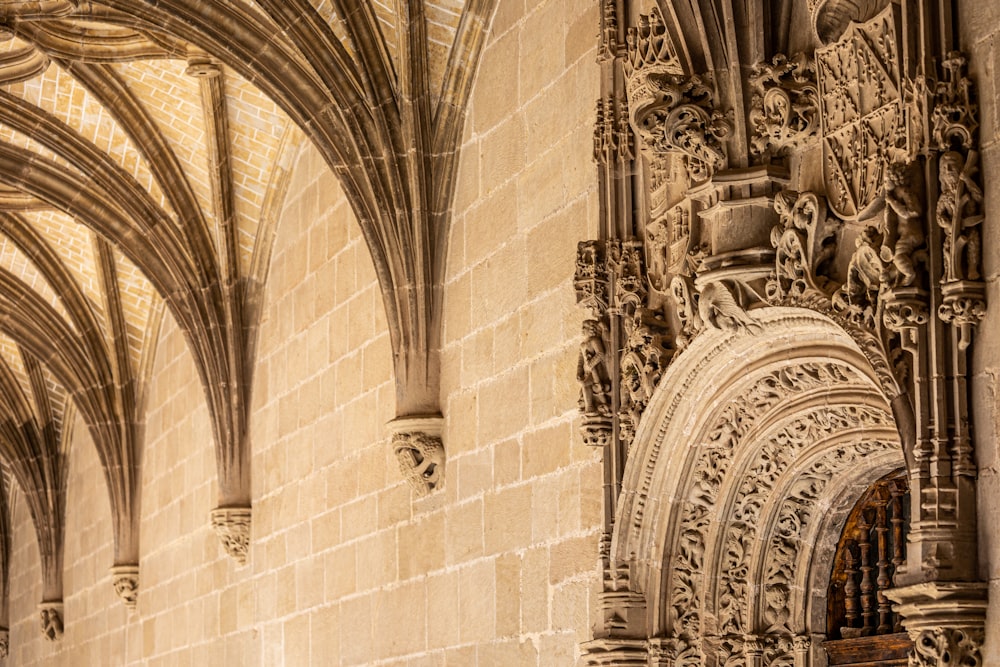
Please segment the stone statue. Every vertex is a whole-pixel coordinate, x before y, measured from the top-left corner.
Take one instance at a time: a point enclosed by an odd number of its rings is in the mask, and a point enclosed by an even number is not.
[[[581,346],[576,378],[581,382],[581,408],[586,415],[595,415],[610,416],[610,378],[607,365],[607,354],[605,345],[603,328],[598,320],[589,319],[584,321],[582,329],[584,337]]]
[[[919,250],[924,243],[925,237],[920,218],[921,208],[910,182],[909,165],[903,163],[896,162],[888,164],[885,174],[885,205],[882,230],[883,236],[883,245],[881,251],[881,259],[895,267],[894,287],[908,287],[913,285],[916,279],[916,261],[925,259],[926,253]]]
[[[944,230],[944,282],[980,279],[979,267],[981,250],[980,234],[977,228],[984,218],[980,212],[983,194],[973,177],[976,155],[971,153],[967,160],[959,151],[948,151],[941,156],[939,164],[940,194],[936,211],[937,224]]]

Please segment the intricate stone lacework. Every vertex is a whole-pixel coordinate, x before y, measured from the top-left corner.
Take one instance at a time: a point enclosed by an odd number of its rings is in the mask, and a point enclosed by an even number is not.
[[[699,608],[703,599],[702,580],[707,531],[711,525],[719,493],[729,469],[736,445],[752,427],[756,419],[791,396],[821,387],[847,382],[856,377],[848,368],[834,364],[815,363],[773,372],[764,377],[726,406],[712,429],[691,474],[692,484],[685,492],[686,501],[682,511],[675,559],[672,565],[671,603],[674,631],[680,636],[693,636],[700,631],[701,619]],[[735,614],[739,611],[730,605],[720,604]],[[744,632],[742,627],[735,632]]]
[[[936,628],[921,631],[915,639],[914,651],[909,660],[910,667],[978,667],[982,666],[981,649],[984,635],[980,630],[972,631],[954,628]]]
[[[654,7],[650,14],[641,16],[637,27],[629,30],[627,38],[628,54],[624,69],[632,125],[642,138],[643,150],[651,154],[679,153],[684,156],[689,179],[695,183],[704,181],[725,164],[725,155],[721,141],[732,131],[732,124],[715,107],[715,97],[711,87],[701,76],[684,76],[681,70],[658,9]]]

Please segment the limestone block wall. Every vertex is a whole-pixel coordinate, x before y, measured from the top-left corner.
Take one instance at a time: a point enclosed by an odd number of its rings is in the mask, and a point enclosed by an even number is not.
[[[1000,66],[1000,7],[995,3],[981,3],[968,0],[960,4],[961,40],[970,60],[970,73],[978,87],[981,157],[981,177],[984,188],[986,219],[983,225],[984,257],[984,274],[988,284],[988,305],[986,318],[978,330],[973,365],[974,375],[972,388],[977,460],[980,472],[978,497],[979,511],[980,568],[983,576],[990,582],[990,604],[986,626],[987,636],[983,658],[985,664],[1000,664],[1000,539],[996,527],[1000,521],[1000,407],[997,400],[1000,395],[1000,228],[997,215],[1000,208],[1000,107],[998,103]]]
[[[387,427],[395,408],[391,345],[379,288],[361,231],[335,178],[312,148],[304,146],[295,163],[274,245],[256,351],[251,428],[254,521],[249,562],[241,568],[225,556],[207,522],[217,494],[215,458],[207,409],[187,344],[168,314],[160,332],[146,407],[142,479],[141,588],[137,612],[128,613],[110,588],[111,527],[103,474],[85,428],[79,424],[71,447],[66,559],[66,637],[54,644],[40,637],[36,607],[41,597],[36,540],[24,502],[17,503],[12,572],[12,656],[7,665],[574,665],[580,641],[589,638],[602,493],[600,459],[578,439],[576,367],[580,320],[571,283],[577,241],[596,235],[597,199],[592,150],[593,107],[598,93],[594,48],[598,6],[589,0],[501,1],[474,90],[460,161],[444,291],[442,390],[447,458],[443,490],[414,500],[389,447]]]

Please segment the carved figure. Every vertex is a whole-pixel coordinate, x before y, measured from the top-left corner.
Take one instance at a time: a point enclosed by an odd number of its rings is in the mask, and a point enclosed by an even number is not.
[[[666,290],[667,271],[670,258],[671,233],[664,219],[660,219],[651,222],[646,226],[645,235],[647,255],[648,277],[650,286],[655,290],[661,292]]]
[[[580,407],[584,414],[610,416],[610,382],[607,364],[608,360],[604,339],[604,327],[596,320],[585,320],[582,327],[584,339],[581,345],[577,371],[577,378],[581,385]]]
[[[116,593],[123,601],[129,609],[135,609],[137,602],[139,587],[139,574],[137,566],[117,566],[112,569],[113,582],[113,587]]]
[[[891,262],[895,268],[894,287],[907,287],[913,285],[916,279],[915,262],[926,258],[926,253],[917,250],[923,245],[925,238],[920,217],[921,207],[912,187],[909,166],[903,163],[895,162],[889,164],[885,173],[885,206],[883,220],[883,246],[881,252],[881,259],[886,262]]]
[[[706,285],[701,289],[698,304],[698,310],[700,318],[704,323],[717,329],[732,332],[743,330],[758,334],[761,329],[760,325],[750,317],[727,286],[720,282],[714,282]]]
[[[878,230],[869,226],[856,238],[856,250],[849,263],[846,283],[834,294],[833,303],[835,308],[846,313],[851,318],[870,327],[874,325],[878,296],[883,280],[886,268],[877,249],[882,243]]]
[[[661,375],[671,355],[669,348],[667,322],[651,309],[642,307],[637,309],[634,315],[633,324],[629,333],[627,342],[628,346],[639,353],[643,360],[642,370],[648,382],[650,393],[659,381]]]
[[[9,657],[9,628],[0,628],[0,660]]]
[[[40,610],[40,616],[41,630],[46,639],[50,641],[56,641],[62,637],[64,630],[62,615],[61,611],[58,607],[52,606],[43,606]]]
[[[983,194],[974,178],[977,156],[975,151],[970,152],[968,159],[956,151],[948,151],[941,156],[939,164],[940,194],[936,211],[937,224],[944,230],[944,274],[942,281],[946,283],[964,280],[980,280],[980,236],[978,228],[983,219],[981,208]]]

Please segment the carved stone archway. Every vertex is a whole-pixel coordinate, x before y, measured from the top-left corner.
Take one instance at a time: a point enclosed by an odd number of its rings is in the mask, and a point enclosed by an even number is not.
[[[651,638],[647,646],[629,648],[601,637],[588,648],[591,657],[616,654],[611,664],[625,664],[625,654],[631,651],[637,664],[724,665],[735,656],[760,655],[764,665],[806,664],[823,624],[813,627],[809,584],[813,551],[829,508],[844,505],[844,497],[903,463],[891,411],[871,368],[856,344],[829,319],[803,309],[769,308],[754,312],[758,333],[714,330],[698,337],[669,367],[637,432],[627,467],[608,558],[619,590],[602,598],[603,625],[618,637]]]
[[[979,664],[987,589],[977,576],[976,475],[968,386],[970,349],[985,309],[980,226],[987,224],[979,178],[974,87],[953,36],[933,27],[954,24],[956,8],[945,3],[914,13],[898,2],[789,1],[779,17],[771,3],[695,0],[689,3],[603,1],[599,60],[604,74],[594,141],[601,196],[601,224],[598,238],[580,243],[575,283],[578,301],[589,311],[579,368],[583,439],[603,451],[606,489],[601,616],[586,654],[591,665],[714,664],[740,654],[740,665],[807,664],[809,652],[795,637],[812,626],[804,620],[792,629],[794,592],[768,588],[732,549],[768,555],[772,510],[784,503],[781,466],[810,476],[808,444],[851,464],[829,463],[832,479],[860,473],[857,484],[873,481],[872,455],[856,443],[880,441],[904,460],[913,497],[906,553],[891,593],[914,644],[914,665]],[[750,487],[766,479],[765,496],[745,519],[743,481]],[[770,385],[792,387],[771,406],[746,403]],[[698,509],[691,493],[720,469],[726,474]],[[830,365],[829,350],[851,351],[849,370]],[[738,579],[747,592],[705,578],[705,572]],[[842,443],[825,432],[856,428],[859,436]],[[771,457],[778,472],[755,467],[752,456]],[[818,369],[808,347],[824,350]],[[806,504],[822,506],[825,488]],[[810,371],[823,377],[808,389]],[[889,435],[869,437],[879,427]]]

